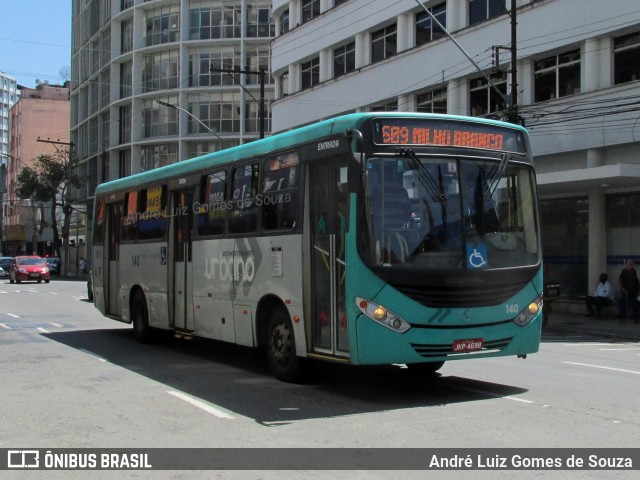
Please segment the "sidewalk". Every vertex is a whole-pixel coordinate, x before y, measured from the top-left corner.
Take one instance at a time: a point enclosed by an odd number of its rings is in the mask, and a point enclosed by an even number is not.
[[[630,319],[623,323],[609,314],[605,314],[601,317],[585,317],[583,313],[575,313],[560,311],[552,308],[549,317],[548,323],[543,330],[543,334],[548,333],[575,333],[605,336],[617,339],[640,340],[640,324]]]

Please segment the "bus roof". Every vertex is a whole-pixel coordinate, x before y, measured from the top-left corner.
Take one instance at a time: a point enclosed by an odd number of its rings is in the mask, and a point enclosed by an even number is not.
[[[369,119],[383,117],[394,117],[456,120],[518,129],[526,133],[526,128],[516,125],[486,118],[409,112],[363,112],[344,115],[325,120],[234,147],[206,154],[176,163],[101,184],[96,189],[96,196],[144,185],[157,183],[166,179],[197,172],[205,168],[262,155],[267,155],[276,151],[307,143],[339,133],[345,133],[350,129],[359,129],[363,122]]]

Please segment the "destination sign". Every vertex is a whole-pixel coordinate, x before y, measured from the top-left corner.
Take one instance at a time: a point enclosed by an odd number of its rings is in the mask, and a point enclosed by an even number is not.
[[[413,145],[459,147],[526,153],[522,132],[496,126],[443,120],[382,118],[374,121],[374,143],[381,145]]]

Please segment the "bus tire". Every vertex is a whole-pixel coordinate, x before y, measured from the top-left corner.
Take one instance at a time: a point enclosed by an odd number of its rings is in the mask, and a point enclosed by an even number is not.
[[[437,362],[433,362],[410,364],[406,364],[410,372],[420,375],[430,375],[434,374],[444,365],[445,361],[441,361]]]
[[[296,355],[295,339],[291,321],[287,312],[282,308],[277,308],[272,313],[267,326],[265,342],[266,350],[270,368],[274,376],[279,380],[286,382],[294,382],[300,379],[301,375],[301,359]]]
[[[131,316],[133,325],[134,336],[137,341],[141,343],[148,343],[151,338],[151,329],[148,320],[148,311],[145,297],[143,293],[137,292],[134,297],[132,304],[132,312]]]

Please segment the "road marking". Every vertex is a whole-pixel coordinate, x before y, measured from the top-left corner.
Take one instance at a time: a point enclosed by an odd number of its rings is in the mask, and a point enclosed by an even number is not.
[[[562,362],[562,363],[580,366],[582,366],[607,370],[611,370],[620,372],[636,374],[636,375],[640,375],[640,371],[635,371],[631,370],[621,369],[610,367],[595,365],[588,364],[575,362]]]
[[[54,326],[58,328],[63,328],[63,325],[58,323],[50,322],[49,321],[50,325]]]
[[[37,327],[37,330],[41,332],[42,333],[44,333],[47,334],[51,332],[47,330],[46,329],[41,327]]]
[[[56,292],[48,292],[49,294],[54,295],[58,295],[58,293]]]
[[[175,391],[167,391],[167,393],[192,405],[202,410],[219,418],[228,419],[233,419],[234,417],[213,406],[213,405],[205,401],[199,400],[181,392]]]
[[[12,328],[5,324],[4,323],[0,323],[0,327],[4,328],[5,329],[11,330]]]
[[[7,313],[5,314],[14,318],[20,318],[20,316],[12,313]]]

